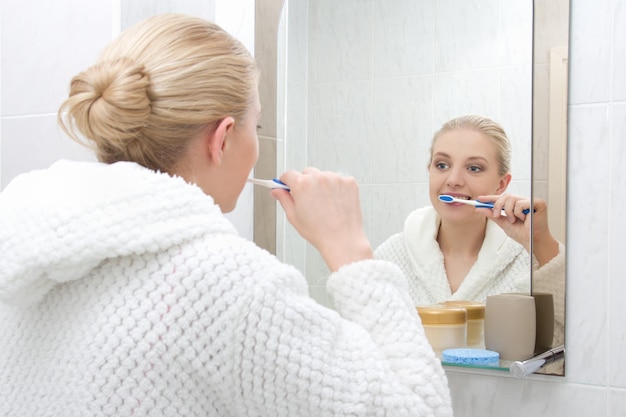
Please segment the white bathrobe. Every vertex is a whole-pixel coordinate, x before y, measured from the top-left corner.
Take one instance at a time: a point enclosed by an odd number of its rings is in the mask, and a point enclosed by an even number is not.
[[[445,373],[428,344],[407,292],[405,278],[394,264],[374,259],[346,265],[328,278],[328,289],[336,303],[337,312],[323,307],[308,297],[306,279],[294,268],[278,261],[274,256],[243,239],[210,198],[197,187],[163,173],[154,172],[133,163],[106,164],[62,161],[45,170],[35,171],[16,178],[0,195],[0,413],[3,417],[46,416],[336,416],[347,415],[452,416],[451,406]]]

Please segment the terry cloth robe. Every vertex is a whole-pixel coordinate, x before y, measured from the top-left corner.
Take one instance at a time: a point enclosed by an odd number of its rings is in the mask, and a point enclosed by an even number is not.
[[[306,279],[296,270],[240,236],[215,203],[196,186],[177,178],[127,162],[111,164],[61,161],[46,169],[17,176],[0,194],[0,415],[4,417],[175,416],[346,416],[351,415],[452,416],[452,409],[445,375],[427,340],[409,297],[404,276],[395,264],[369,259],[343,266],[328,278],[328,290],[336,302],[336,311],[323,307],[308,296]]]

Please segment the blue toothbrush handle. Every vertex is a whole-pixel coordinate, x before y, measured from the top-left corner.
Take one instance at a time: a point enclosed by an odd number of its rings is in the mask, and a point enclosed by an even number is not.
[[[486,208],[493,209],[494,207],[495,206],[491,203],[489,203],[477,202],[475,205],[476,208]]]
[[[488,203],[478,202],[476,205],[477,208],[489,208],[493,209],[494,207],[495,206],[491,203]],[[530,209],[525,209],[521,212],[526,215],[530,212]]]
[[[286,184],[280,180],[276,178],[273,178],[272,181],[274,182],[285,186],[288,187],[287,184]],[[288,188],[285,189],[288,191],[290,191],[290,189]]]

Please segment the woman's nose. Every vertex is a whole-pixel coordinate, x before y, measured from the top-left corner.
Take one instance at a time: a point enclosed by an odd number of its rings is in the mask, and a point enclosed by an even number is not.
[[[446,180],[446,182],[448,186],[455,187],[462,186],[464,182],[463,170],[461,169],[456,168],[452,168],[448,170],[448,176]]]

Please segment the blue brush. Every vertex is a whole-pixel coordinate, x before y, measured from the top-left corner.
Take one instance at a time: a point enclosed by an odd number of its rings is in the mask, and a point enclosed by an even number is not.
[[[468,200],[456,198],[452,196],[448,195],[439,195],[439,200],[446,203],[461,203],[474,206],[478,208],[488,208],[493,209],[495,204],[486,202],[481,202],[477,200]],[[528,209],[524,209],[522,214],[527,214],[531,211]]]

